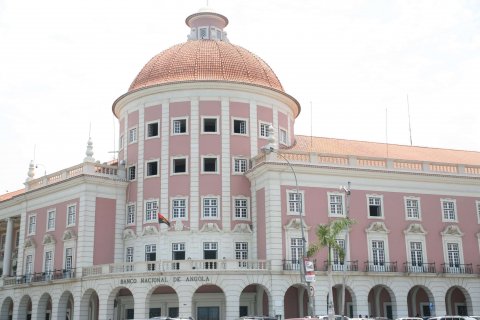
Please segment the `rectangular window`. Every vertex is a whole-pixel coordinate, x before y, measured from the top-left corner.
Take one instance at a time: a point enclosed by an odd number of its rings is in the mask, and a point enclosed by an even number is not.
[[[25,274],[27,275],[31,275],[33,272],[33,256],[31,255],[27,255],[26,257],[25,270]]]
[[[248,258],[248,243],[246,242],[236,242],[235,245],[235,258],[238,260],[247,260]]]
[[[372,251],[373,265],[378,266],[384,266],[385,264],[385,253],[384,242],[380,240],[373,240],[372,243]]]
[[[204,244],[204,248],[203,259],[206,260],[214,260],[218,259],[218,243],[216,242],[205,242]],[[215,261],[211,262],[205,262],[205,269],[216,269],[217,267],[217,263],[218,262]]]
[[[130,263],[134,261],[134,247],[127,247],[126,250],[126,255],[125,262]]]
[[[341,256],[339,250],[338,250],[334,248],[332,253],[333,259],[333,264],[336,265],[343,265],[344,263],[344,257]],[[337,244],[342,248],[343,248],[343,252],[345,253],[345,240],[343,239],[336,239]]]
[[[303,258],[303,240],[300,238],[291,238],[290,241],[290,247],[291,253],[292,265],[295,265],[297,268],[300,267],[300,264]]]
[[[157,122],[147,123],[147,138],[156,137],[159,135],[159,123]]]
[[[175,199],[173,200],[172,201],[172,205],[173,219],[177,219],[186,218],[186,199]]]
[[[186,158],[176,158],[178,159],[173,159],[173,173],[185,173],[187,172],[186,169],[187,168],[186,163]]]
[[[52,251],[49,251],[45,252],[44,270],[45,273],[50,273],[53,269],[53,262],[52,264],[53,256]]]
[[[202,126],[203,133],[216,133],[218,132],[217,123],[217,118],[203,118],[203,128]]]
[[[341,194],[328,194],[329,206],[329,215],[332,216],[341,216],[345,215],[343,207],[343,195]]]
[[[287,145],[287,131],[282,129],[279,129],[279,140],[280,144]]]
[[[199,29],[199,39],[208,39],[208,28],[202,27],[200,28]]]
[[[149,245],[145,245],[145,261],[149,262],[150,261],[156,261],[156,246],[155,244],[151,244]],[[154,271],[155,269],[155,264],[153,263],[148,263],[147,265],[147,269],[150,271]]]
[[[185,252],[185,243],[172,243],[172,260],[185,260],[186,255]],[[175,270],[179,270],[180,268],[180,264],[179,262],[176,262],[172,263],[172,268]]]
[[[47,213],[47,229],[48,231],[56,229],[55,228],[55,223],[56,211],[54,210],[49,210]]]
[[[137,128],[133,128],[129,130],[128,138],[128,142],[131,143],[133,143],[137,141]]]
[[[244,199],[240,198],[238,199],[234,199],[235,217],[237,219],[248,219],[248,203],[247,199]]]
[[[172,123],[172,127],[173,129],[172,133],[175,134],[183,134],[187,133],[187,120],[185,119],[174,119]]]
[[[136,179],[136,166],[131,166],[129,167],[128,168],[128,180],[130,180],[131,181]]]
[[[127,217],[126,221],[127,225],[136,223],[135,222],[135,213],[136,215],[135,208],[135,204],[129,204],[127,207]]]
[[[449,267],[453,267],[458,268],[460,265],[460,255],[458,243],[447,243],[447,247],[448,261]]]
[[[270,124],[266,123],[260,123],[260,131],[259,133],[260,137],[264,138],[268,138],[269,134],[269,128]]]
[[[416,220],[420,219],[420,206],[419,199],[415,198],[405,198],[405,207],[407,219],[412,220]]]
[[[216,156],[215,158],[206,157],[204,158],[203,159],[203,164],[202,168],[204,173],[207,172],[218,172],[217,160]]]
[[[422,243],[420,242],[410,242],[410,252],[411,266],[416,267],[421,267],[423,264],[423,254]]]
[[[210,219],[214,219],[218,218],[218,199],[216,198],[204,198],[203,201],[203,218]]]
[[[149,176],[157,176],[158,174],[158,161],[149,161],[151,162],[147,162],[146,175]]]
[[[455,200],[449,200],[443,199],[441,200],[442,204],[442,220],[445,221],[456,221],[456,205]]]
[[[75,225],[76,221],[76,205],[71,205],[67,207],[67,226],[71,226]]]
[[[233,133],[235,134],[246,135],[247,133],[247,122],[246,120],[234,119],[233,122]]]
[[[247,171],[248,160],[247,159],[235,158],[234,161],[234,173],[243,173]]]
[[[73,249],[71,248],[66,248],[65,253],[65,268],[67,271],[72,270],[73,266]]]
[[[289,191],[288,194],[288,213],[291,214],[298,214],[302,211],[302,216],[304,213],[302,209],[301,211],[302,208],[303,197],[301,192],[293,191]]]
[[[368,211],[369,217],[381,217],[383,216],[382,209],[382,197],[376,196],[367,196],[368,198]]]
[[[158,205],[158,201],[156,200],[152,201],[147,201],[145,205],[145,222],[156,222],[157,220]]]
[[[36,215],[31,215],[29,218],[28,234],[34,234],[36,230]]]

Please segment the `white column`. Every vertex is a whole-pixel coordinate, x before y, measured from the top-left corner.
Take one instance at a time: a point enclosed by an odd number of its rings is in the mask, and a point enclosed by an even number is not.
[[[237,290],[233,291],[228,290],[225,294],[226,298],[226,309],[225,307],[226,316],[225,314],[226,319],[237,319],[239,315],[239,305],[240,295],[238,291]]]
[[[13,222],[12,218],[7,218],[6,242],[5,245],[4,253],[3,268],[3,272],[2,277],[5,277],[10,275],[11,269],[12,252],[13,232]]]

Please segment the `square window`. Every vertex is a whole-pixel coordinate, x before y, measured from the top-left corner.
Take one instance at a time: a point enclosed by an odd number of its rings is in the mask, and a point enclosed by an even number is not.
[[[173,199],[172,202],[172,218],[175,219],[185,219],[187,214],[186,209],[187,209],[186,200],[187,199]]]
[[[128,180],[135,180],[136,178],[136,168],[135,166],[131,166],[129,167],[128,168]]]
[[[247,122],[246,120],[234,119],[233,122],[233,133],[236,134],[246,135],[247,133]]]
[[[173,129],[172,133],[175,134],[183,134],[187,133],[187,120],[185,119],[176,119],[174,120],[172,125]]]
[[[329,193],[328,195],[329,215],[330,216],[343,216],[345,215],[344,208],[344,199],[343,194],[341,194]]]
[[[158,174],[158,162],[156,161],[150,161],[152,162],[147,162],[147,168],[146,172],[147,176],[157,176]]]
[[[137,128],[133,128],[129,130],[128,142],[131,143],[133,143],[137,141]]]
[[[248,161],[247,159],[235,158],[234,161],[234,173],[243,173],[247,171],[247,167]]]
[[[154,122],[152,123],[148,123],[147,126],[147,138],[153,137],[157,137],[159,134],[159,124],[158,122]]]
[[[186,158],[176,158],[178,159],[173,159],[173,173],[186,173]]]
[[[266,123],[260,123],[260,137],[264,138],[268,138],[269,134],[269,128],[270,124]]]
[[[442,221],[449,221],[454,222],[457,220],[456,209],[456,201],[454,200],[447,199],[443,199],[441,200],[442,206]]]
[[[234,199],[234,205],[235,219],[248,219],[248,199],[238,198],[236,199]]]
[[[417,198],[408,197],[406,198],[405,199],[405,205],[406,219],[409,220],[419,220],[420,218],[420,200]]]
[[[217,131],[217,119],[215,118],[203,118],[203,128],[202,128],[204,133],[216,133]]]
[[[369,217],[378,218],[383,217],[382,206],[382,197],[380,196],[367,196],[368,200],[368,213]]]
[[[217,172],[218,168],[217,167],[217,158],[203,158],[203,172]]]
[[[288,192],[287,190],[288,204],[288,209],[287,213],[291,215],[293,214],[297,215],[301,213],[303,215],[305,214],[304,213],[302,209],[303,207],[303,193],[300,191],[297,192],[297,190],[293,191],[289,190]]]
[[[147,201],[145,204],[145,222],[157,222],[158,202],[157,200],[152,200],[154,201]]]
[[[210,219],[214,219],[218,218],[218,199],[216,198],[204,198],[203,201],[203,218]]]

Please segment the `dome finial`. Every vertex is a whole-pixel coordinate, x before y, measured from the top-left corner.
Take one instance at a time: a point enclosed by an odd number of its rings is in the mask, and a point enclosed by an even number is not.
[[[191,28],[190,34],[188,36],[188,40],[210,40],[223,41],[228,42],[226,34],[223,30],[228,24],[228,19],[223,15],[218,13],[214,10],[208,6],[208,0],[207,2],[207,6],[202,8],[197,12],[187,17],[185,21],[187,25]]]
[[[87,144],[86,157],[84,158],[84,162],[95,162],[95,159],[93,157],[93,143],[91,138],[90,136]]]

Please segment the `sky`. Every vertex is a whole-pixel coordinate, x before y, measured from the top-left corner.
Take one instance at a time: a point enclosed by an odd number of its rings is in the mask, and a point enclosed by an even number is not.
[[[94,158],[102,162],[113,160],[118,144],[118,123],[111,110],[114,100],[126,92],[139,71],[156,54],[186,40],[189,29],[185,24],[185,17],[208,5],[229,19],[226,29],[230,42],[245,48],[259,56],[272,67],[286,91],[300,102],[302,109],[295,126],[296,134],[421,146],[480,151],[480,1],[476,0],[247,0],[143,0],[137,1],[115,0],[90,0],[76,1],[54,0],[0,0],[0,177],[0,194],[23,188],[31,159],[37,164],[36,178],[83,162],[89,135],[93,142]]]

